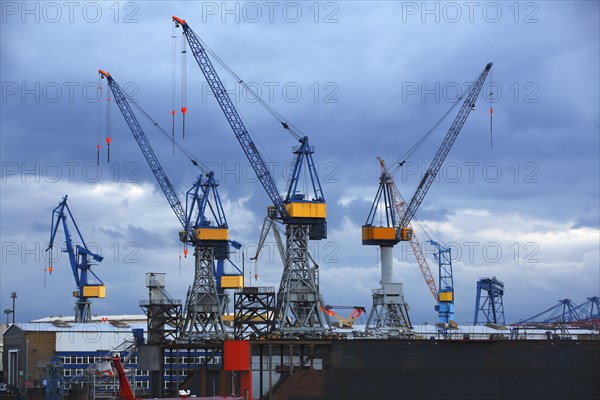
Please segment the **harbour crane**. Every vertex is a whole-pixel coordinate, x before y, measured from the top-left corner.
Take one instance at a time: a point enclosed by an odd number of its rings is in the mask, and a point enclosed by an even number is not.
[[[184,324],[181,330],[182,336],[185,340],[215,338],[223,339],[225,335],[223,323],[223,297],[219,298],[215,277],[215,262],[223,261],[229,258],[230,243],[228,226],[218,191],[218,185],[213,174],[191,157],[191,162],[203,172],[186,195],[186,208],[185,211],[173,186],[161,165],[130,105],[127,96],[109,73],[99,70],[102,77],[106,78],[116,101],[132,133],[171,207],[183,228],[179,235],[181,241],[194,246],[195,269],[194,280],[186,295]],[[243,276],[240,272],[232,287],[243,287]],[[221,283],[221,288],[226,288],[233,283],[229,279],[226,284]],[[233,246],[237,248],[241,245],[233,241]],[[157,128],[157,123],[152,121]]]
[[[408,306],[404,299],[402,283],[394,282],[392,263],[392,249],[398,242],[396,238],[396,229],[400,216],[404,214],[406,210],[404,200],[392,177],[383,159],[378,157],[381,171],[379,188],[366,223],[362,229],[363,245],[379,245],[381,260],[381,289],[373,289],[373,304],[366,328],[370,329],[371,325],[374,329],[391,328],[410,328],[410,319],[408,313]],[[438,294],[435,282],[417,236],[413,233],[410,240],[410,244],[426,283],[436,302],[438,301]],[[378,208],[383,205],[385,209],[386,221],[386,226],[374,226]],[[407,228],[412,229],[410,222]]]
[[[438,262],[439,269],[438,282],[439,289],[438,300],[435,309],[438,313],[438,326],[444,333],[448,328],[457,329],[458,325],[454,320],[454,291],[452,263],[451,249],[442,245],[436,241],[430,240],[428,242],[435,247],[437,251],[434,256]]]
[[[286,245],[284,269],[277,297],[274,327],[284,336],[321,336],[330,328],[321,310],[318,268],[312,268],[309,264],[308,240],[323,240],[327,236],[326,213],[326,203],[313,159],[314,148],[310,146],[308,137],[300,135],[295,128],[281,117],[277,117],[284,129],[291,133],[300,143],[294,150],[294,161],[286,195],[282,197],[262,156],[258,150],[207,54],[205,46],[186,21],[174,16],[173,20],[177,27],[181,27],[193,54],[213,93],[253,169],[276,209],[279,218],[285,226]],[[298,185],[302,174],[309,177],[309,193],[302,193]],[[243,85],[243,81],[236,76],[237,81]]]
[[[436,308],[442,306],[435,284],[419,243],[415,237],[411,222],[435,178],[475,104],[493,63],[488,63],[471,87],[457,115],[425,174],[421,180],[407,207],[382,159],[380,159],[381,173],[379,187],[365,224],[362,227],[362,245],[376,245],[380,246],[381,262],[381,288],[373,289],[373,306],[367,322],[366,331],[372,327],[378,329],[389,327],[410,329],[411,325],[407,305],[404,299],[402,283],[395,282],[393,276],[393,246],[402,241],[410,241],[411,245],[429,289],[437,302]],[[383,207],[385,224],[375,225],[379,207]]]
[[[486,324],[492,324],[501,326],[505,325],[505,319],[503,303],[504,287],[504,283],[499,280],[495,277],[480,278],[477,283],[476,288],[476,298],[474,320],[474,325],[478,325],[479,319],[480,313],[484,319]]]
[[[51,251],[54,245],[58,228],[62,224],[64,231],[66,248],[62,251],[68,254],[71,267],[77,289],[72,295],[76,298],[75,305],[75,322],[87,323],[91,321],[91,298],[106,298],[106,287],[99,277],[92,270],[92,262],[102,262],[103,257],[89,250],[84,240],[67,202],[68,195],[65,195],[63,199],[53,211],[52,215],[51,232],[49,244],[46,251]],[[67,221],[69,217],[75,228],[81,244],[74,245],[72,240]],[[49,271],[52,272],[52,253],[49,254],[50,264]],[[90,279],[92,276],[97,282],[93,283]]]

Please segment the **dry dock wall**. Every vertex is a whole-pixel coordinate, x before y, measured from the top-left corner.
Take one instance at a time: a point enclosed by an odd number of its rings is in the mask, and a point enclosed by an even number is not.
[[[293,400],[338,399],[342,400],[401,399],[503,399],[599,399],[600,393],[600,340],[517,340],[479,341],[472,340],[450,341],[424,340],[341,340],[331,342],[320,349],[323,359],[323,371],[314,371],[322,377],[322,393],[302,393],[287,387],[297,381],[289,378],[280,384],[271,398]]]

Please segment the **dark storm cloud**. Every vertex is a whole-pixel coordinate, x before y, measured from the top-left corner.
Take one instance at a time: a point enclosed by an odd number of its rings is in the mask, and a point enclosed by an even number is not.
[[[2,242],[20,245],[24,240],[47,241],[50,212],[64,193],[72,193],[86,235],[118,239],[121,253],[109,249],[114,265],[104,267],[112,281],[123,280],[119,272],[139,281],[135,300],[144,296],[143,273],[154,268],[171,271],[178,258],[177,223],[117,107],[112,107],[111,164],[106,161],[105,127],[100,130],[101,166],[96,168],[98,67],[107,70],[170,133],[171,89],[171,14],[180,15],[247,82],[253,82],[276,109],[310,136],[329,208],[330,238],[340,249],[337,263],[326,264],[334,278],[351,276],[340,272],[375,259],[375,250],[360,248],[360,232],[377,187],[379,170],[376,155],[392,164],[427,132],[489,60],[495,63],[494,144],[490,150],[489,105],[483,92],[417,216],[432,223],[460,223],[448,216],[465,209],[490,210],[494,214],[523,214],[528,222],[549,221],[546,231],[564,226],[598,228],[598,216],[599,148],[599,35],[597,2],[533,2],[534,8],[508,8],[513,3],[480,3],[472,13],[459,2],[461,14],[457,21],[445,3],[432,2],[438,13],[424,13],[422,2],[339,2],[315,15],[306,2],[298,21],[283,13],[286,3],[279,4],[271,18],[266,8],[255,22],[246,3],[232,2],[228,6],[239,8],[239,15],[224,13],[223,2],[182,3],[134,2],[135,9],[120,3],[118,16],[108,3],[98,3],[102,18],[81,14],[84,4],[70,18],[66,8],[57,22],[39,2],[40,16],[20,13],[23,2],[4,2],[1,28],[2,109],[1,113],[2,201]],[[244,207],[255,219],[240,213],[257,226],[252,233],[243,231],[243,241],[255,241],[268,201],[192,57],[188,53],[188,116],[185,146],[216,173],[222,193],[233,202],[248,197]],[[219,70],[275,175],[280,192],[284,190],[294,140],[256,103],[248,103],[233,80]],[[140,116],[141,123],[181,198],[199,173],[186,158],[172,154],[171,144]],[[453,113],[394,177],[403,195],[409,199],[453,119]],[[28,290],[3,259],[0,308],[11,290]],[[119,268],[125,243],[139,243],[139,262]],[[189,276],[181,278],[167,278],[177,292],[185,292]],[[123,293],[112,291],[114,304],[137,303]],[[360,304],[369,304],[369,289],[360,294]],[[155,254],[165,242],[174,253]],[[543,282],[550,288],[560,278],[550,276]],[[335,283],[324,283],[324,291],[335,293]],[[513,294],[518,300],[527,296],[525,287]],[[571,253],[574,262],[581,262],[580,248]],[[31,268],[31,279],[41,284],[41,276]],[[491,13],[496,4],[502,11],[498,19]],[[64,297],[57,287],[47,294]],[[139,184],[142,195],[128,189]],[[418,319],[429,319],[429,309]]]

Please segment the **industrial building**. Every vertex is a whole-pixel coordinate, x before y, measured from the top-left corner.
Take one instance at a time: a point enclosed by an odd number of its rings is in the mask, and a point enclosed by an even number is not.
[[[4,341],[4,349],[2,363],[5,367],[6,372],[5,377],[8,384],[24,389],[43,386],[43,382],[47,377],[47,368],[60,365],[61,375],[71,381],[71,377],[83,377],[86,369],[92,365],[99,363],[106,354],[111,350],[133,341],[133,329],[145,330],[145,325],[129,325],[117,319],[111,322],[75,323],[70,323],[58,320],[51,322],[36,322],[20,324],[12,324],[3,335]],[[140,388],[147,386],[147,377],[143,371],[139,371],[136,377],[136,385]],[[135,368],[135,358],[129,367]]]

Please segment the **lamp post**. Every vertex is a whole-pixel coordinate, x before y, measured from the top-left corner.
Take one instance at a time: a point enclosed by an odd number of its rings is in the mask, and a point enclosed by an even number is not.
[[[11,296],[12,300],[12,322],[14,325],[15,321],[15,301],[17,297],[17,293],[16,292],[12,292]]]

